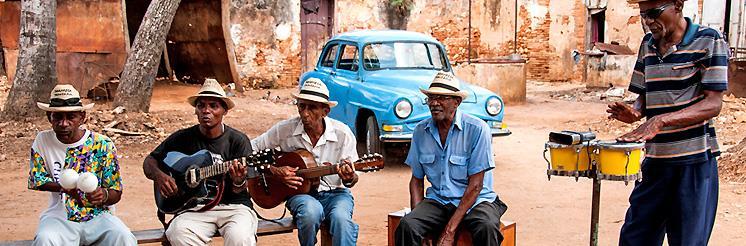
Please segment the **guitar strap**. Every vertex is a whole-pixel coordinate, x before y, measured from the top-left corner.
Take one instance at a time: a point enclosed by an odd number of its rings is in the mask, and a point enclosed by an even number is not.
[[[218,185],[218,189],[216,197],[214,199],[198,210],[195,212],[204,212],[209,210],[213,208],[221,202],[225,187],[225,176],[223,176],[223,179],[221,179]]]

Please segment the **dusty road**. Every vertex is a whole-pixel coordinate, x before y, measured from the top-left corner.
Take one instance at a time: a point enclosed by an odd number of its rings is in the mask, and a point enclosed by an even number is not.
[[[529,99],[526,104],[507,106],[506,120],[513,132],[511,136],[494,139],[494,152],[496,167],[494,174],[496,191],[509,208],[504,218],[518,222],[518,245],[587,245],[589,236],[591,180],[556,177],[548,182],[545,173],[546,165],[541,155],[548,131],[566,129],[609,129],[604,120],[605,103],[599,102],[582,102],[554,99],[549,91],[578,88],[578,85],[532,84],[528,87]],[[46,206],[46,193],[26,190],[26,180],[28,169],[28,149],[37,129],[48,127],[44,121],[36,120],[33,128],[27,123],[3,123],[0,141],[0,147],[3,151],[0,161],[0,206],[0,240],[31,239],[38,223],[38,215]],[[386,217],[388,213],[408,206],[408,191],[409,170],[404,167],[388,167],[382,172],[364,174],[353,191],[356,205],[354,218],[360,225],[359,245],[385,245],[387,238]],[[125,188],[123,201],[118,204],[116,213],[133,231],[161,226],[155,217],[151,182],[144,177],[141,167],[142,159],[160,142],[151,140],[132,141],[120,136],[117,141],[120,152]],[[280,96],[278,103],[260,99],[267,91],[254,91],[236,99],[237,109],[228,113],[226,120],[228,124],[245,132],[251,137],[256,136],[276,122],[294,115],[294,108],[287,100],[290,90],[273,90],[271,98]],[[721,182],[720,200],[717,220],[710,245],[740,245],[746,238],[746,185]],[[155,91],[151,115],[172,119],[159,125],[168,133],[176,129],[196,123],[192,108],[183,100],[199,88],[192,86],[173,86],[158,86]],[[615,245],[628,203],[627,198],[634,185],[625,186],[622,182],[602,182],[600,230],[600,245]],[[295,233],[259,238],[259,245],[298,245]],[[279,216],[283,210],[275,209],[270,211],[259,210],[266,217]],[[729,139],[742,139],[746,134],[743,130],[730,133]],[[609,139],[615,135],[609,132],[599,132],[600,138]],[[15,127],[26,127],[19,132],[7,130]]]

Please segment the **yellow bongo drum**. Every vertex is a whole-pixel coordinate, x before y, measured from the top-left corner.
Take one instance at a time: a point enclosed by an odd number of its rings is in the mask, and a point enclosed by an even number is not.
[[[566,145],[553,142],[547,142],[545,145],[544,158],[548,165],[547,174],[549,179],[551,175],[558,176],[569,176],[578,178],[579,177],[588,177],[591,162],[592,150],[588,142],[574,145]],[[550,153],[550,157],[548,160],[546,154],[548,152]]]
[[[593,148],[597,163],[597,174],[599,179],[606,180],[625,181],[625,184],[632,180],[637,180],[641,178],[640,169],[643,153],[644,143],[628,143],[609,141],[600,141],[595,144]]]

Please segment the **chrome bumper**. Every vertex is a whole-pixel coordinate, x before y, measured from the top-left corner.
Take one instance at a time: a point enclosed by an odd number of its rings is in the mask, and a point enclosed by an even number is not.
[[[491,133],[492,137],[499,137],[511,135],[512,133],[509,129],[505,128],[501,128],[503,129],[491,129]]]
[[[385,133],[380,136],[380,141],[387,143],[406,142],[410,142],[412,138],[412,133]],[[510,135],[513,133],[509,129],[506,128],[502,129],[491,129],[491,133],[492,137],[501,137]]]

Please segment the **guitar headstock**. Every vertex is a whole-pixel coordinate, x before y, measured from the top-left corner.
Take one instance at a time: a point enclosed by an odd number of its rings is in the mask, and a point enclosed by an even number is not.
[[[268,170],[271,165],[275,164],[275,157],[279,149],[264,149],[266,150],[255,151],[250,155],[244,158],[242,158],[244,162],[248,168],[252,168],[258,171]]]
[[[354,165],[356,171],[365,172],[370,172],[380,170],[384,168],[384,161],[383,156],[377,153],[370,154],[366,154],[362,156],[359,160],[355,161]]]

